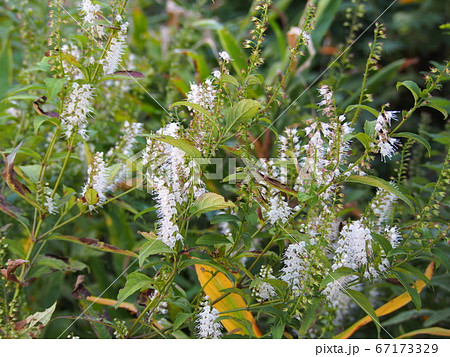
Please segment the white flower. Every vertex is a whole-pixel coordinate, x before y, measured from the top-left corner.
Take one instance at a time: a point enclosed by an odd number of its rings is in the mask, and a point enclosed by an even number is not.
[[[368,264],[368,256],[372,251],[371,244],[372,238],[370,230],[359,220],[346,225],[341,231],[341,233],[337,243],[335,262],[332,267],[333,271],[341,267],[348,267],[355,270]]]
[[[215,322],[219,315],[219,311],[215,308],[211,306],[209,300],[208,296],[206,296],[202,305],[203,305],[197,317],[196,322],[196,327],[198,334],[199,338],[212,338],[214,339],[222,337],[221,327],[221,323]]]
[[[376,122],[375,129],[377,136],[377,144],[383,161],[385,161],[387,156],[390,159],[395,152],[397,144],[399,143],[399,140],[388,136],[388,128],[391,124],[391,119],[397,120],[396,111],[387,111],[378,115]]]
[[[402,240],[402,237],[397,227],[395,226],[392,227],[387,227],[385,230],[385,236],[386,234],[388,240],[391,244],[392,248],[397,248]]]
[[[212,73],[215,78],[220,79],[221,77],[221,72],[218,70],[214,70]]]
[[[88,178],[87,182],[83,188],[82,193],[83,197],[89,188],[95,190],[98,196],[98,201],[96,205],[89,205],[89,209],[92,211],[97,205],[100,206],[106,202],[106,193],[109,187],[108,183],[109,171],[104,161],[103,156],[103,152],[97,152],[94,156],[92,161],[88,168]]]
[[[87,139],[86,124],[87,126],[87,117],[92,111],[91,103],[92,95],[92,88],[90,84],[84,84],[80,86],[77,82],[74,82],[65,103],[63,111],[61,115],[62,121],[66,128],[66,137],[68,138],[76,132],[85,140]]]
[[[125,51],[126,43],[126,38],[128,22],[120,25],[120,30],[117,35],[117,37],[114,37],[111,41],[110,47],[106,55],[104,60],[102,60],[103,68],[105,74],[114,73],[117,69],[118,66]]]
[[[211,80],[207,79],[204,83],[199,84],[191,83],[190,86],[190,91],[187,95],[187,101],[197,104],[208,110],[212,110],[214,108],[214,104],[217,92],[212,84]]]
[[[284,267],[280,270],[284,273],[281,275],[281,279],[289,285],[293,292],[295,296],[299,296],[301,292],[310,262],[307,251],[305,247],[306,243],[302,241],[301,242],[289,245],[284,253],[284,257],[283,261]]]
[[[58,208],[56,204],[51,196],[52,191],[47,187],[45,187],[44,194],[45,192],[44,196],[45,200],[44,205],[47,209],[47,211],[48,213],[53,215],[58,213]]]
[[[386,223],[390,219],[392,212],[394,203],[397,199],[395,195],[387,191],[382,189],[378,189],[376,195],[372,201],[370,205],[370,209],[371,209],[375,217],[374,223],[376,227],[375,227],[378,233],[381,229],[381,226]],[[392,181],[391,184],[395,184]]]
[[[133,148],[137,141],[137,136],[141,135],[143,130],[143,123],[131,123],[131,124],[127,121],[125,121],[122,131],[123,135],[121,137],[119,141],[115,146],[110,149],[106,155],[108,157],[113,157],[114,152],[119,153],[123,156],[130,157],[133,153]],[[118,171],[114,177],[112,184],[111,189],[113,189],[123,182],[129,169],[128,165],[124,163],[123,164]]]
[[[96,15],[100,10],[100,5],[96,4],[94,5],[91,0],[82,0],[80,6],[81,14],[83,15],[83,19],[84,23],[86,23],[93,24],[95,20],[96,16]]]
[[[333,306],[336,310],[336,318],[333,323],[337,325],[341,325],[344,319],[349,313],[353,306],[351,297],[344,293],[347,285],[353,280],[358,277],[355,275],[351,275],[342,277],[327,284],[326,288],[322,292],[326,297],[331,306]]]
[[[227,63],[231,61],[231,57],[230,56],[226,51],[221,51],[223,52],[219,52],[219,55],[222,60],[226,63]]]
[[[288,220],[292,213],[292,209],[291,209],[283,196],[276,190],[271,190],[271,196],[269,200],[269,209],[264,208],[262,209],[270,223],[270,224],[274,225],[278,222],[285,224]]]
[[[252,293],[256,296],[258,302],[262,302],[273,298],[277,296],[277,294],[274,288],[270,283],[265,282],[261,282],[252,289]],[[260,279],[276,279],[272,274],[272,268],[270,267],[261,266],[259,274]]]
[[[159,220],[158,221],[158,228],[157,235],[160,240],[172,249],[173,249],[177,241],[182,241],[183,237],[179,232],[179,228],[176,222],[177,218],[177,211],[175,197],[173,193],[171,193],[164,180],[158,178],[154,178],[154,188],[156,196]]]

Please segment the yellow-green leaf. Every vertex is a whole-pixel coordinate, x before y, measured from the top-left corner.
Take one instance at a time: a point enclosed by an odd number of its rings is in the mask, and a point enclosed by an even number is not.
[[[415,330],[401,335],[396,338],[400,339],[410,337],[422,334],[426,334],[440,336],[450,337],[450,329],[447,329],[439,327],[429,327],[431,328],[427,328]]]
[[[200,214],[216,210],[235,207],[234,203],[230,201],[226,201],[224,197],[218,194],[212,192],[208,192],[201,195],[197,200],[194,205],[192,209],[192,215],[200,215]]]
[[[246,310],[227,312],[238,309],[245,309],[247,305],[242,297],[235,293],[230,293],[223,297],[224,295],[223,290],[233,288],[233,284],[224,274],[209,266],[200,264],[196,264],[195,267],[199,281],[206,295],[213,301],[221,299],[215,303],[214,306],[219,312],[219,316],[230,316],[230,319],[224,319],[220,321],[228,332],[232,331],[237,334],[245,334],[246,329],[237,319],[246,320],[250,322],[253,328],[253,334],[257,337],[262,337],[261,333],[251,312]]]

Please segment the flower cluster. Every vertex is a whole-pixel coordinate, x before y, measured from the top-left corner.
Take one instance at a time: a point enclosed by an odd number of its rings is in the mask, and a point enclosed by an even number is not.
[[[284,253],[283,262],[284,266],[281,270],[282,272],[281,279],[287,283],[291,287],[292,291],[295,296],[300,296],[302,292],[303,285],[306,278],[309,265],[310,261],[308,253],[305,242],[302,241],[297,243],[291,244],[289,245]]]
[[[216,95],[217,92],[211,80],[207,78],[204,83],[197,84],[193,83],[190,84],[190,92],[188,92],[187,97],[188,102],[194,103],[199,105],[207,110],[212,110],[214,107]]]
[[[395,152],[396,147],[399,141],[398,139],[393,138],[389,136],[388,128],[391,124],[392,119],[397,121],[396,111],[386,111],[378,115],[376,122],[375,129],[377,137],[377,142],[378,148],[383,160],[386,160],[386,156],[390,159]]]
[[[154,191],[158,205],[158,237],[171,248],[175,247],[176,242],[184,239],[179,232],[177,222],[177,207],[187,202],[191,194],[195,198],[206,192],[204,183],[202,181],[198,172],[198,165],[187,157],[184,151],[176,147],[152,138],[148,138],[146,148],[142,158],[142,163],[144,167],[148,167],[147,178],[150,186]],[[171,123],[158,130],[157,134],[178,138],[182,136],[180,126],[176,123]]]
[[[210,305],[209,298],[208,296],[205,296],[201,309],[197,316],[196,323],[196,327],[198,334],[199,338],[211,338],[216,339],[222,337],[221,327],[221,323],[215,322],[219,315],[219,311],[215,308]]]
[[[113,189],[122,183],[125,179],[129,168],[123,164],[122,158],[129,158],[133,153],[133,149],[137,142],[137,137],[142,134],[143,130],[143,124],[135,122],[130,124],[127,120],[125,122],[122,129],[122,135],[116,145],[107,152],[106,157],[112,158],[115,153],[120,155],[122,157],[115,160],[120,163],[120,167],[117,172],[114,176],[112,183],[112,189]]]
[[[101,16],[101,8],[99,4],[95,4],[90,0],[82,0],[80,5],[80,9],[83,20],[83,24],[88,26],[87,30],[90,34],[96,38],[101,38],[105,36],[105,31],[103,26],[94,24],[97,16]]]
[[[270,283],[262,281],[255,286],[252,290],[253,295],[255,295],[258,302],[262,302],[273,298],[277,296],[277,294],[274,288]],[[260,270],[259,274],[259,278],[263,280],[266,279],[274,279],[276,278],[272,275],[273,271],[271,267],[267,267],[263,265]]]
[[[100,62],[103,66],[103,70],[105,74],[109,74],[114,73],[119,65],[126,48],[126,38],[127,32],[128,22],[121,24],[120,29],[116,37],[114,37],[111,41],[110,47],[107,52],[105,58]]]
[[[108,180],[109,176],[109,171],[105,164],[102,152],[97,152],[94,156],[92,162],[88,168],[88,179],[82,190],[82,194],[84,197],[89,189],[93,189],[98,196],[98,200],[95,204],[94,202],[89,203],[89,208],[91,211],[95,209],[96,206],[100,206],[106,202],[106,195],[105,195],[109,188]]]
[[[62,122],[66,129],[65,133],[67,138],[70,138],[76,131],[85,141],[88,137],[86,128],[87,124],[87,117],[92,111],[91,103],[93,90],[91,84],[82,84],[81,86],[76,81],[72,85],[71,91],[67,97],[63,112],[62,113]]]

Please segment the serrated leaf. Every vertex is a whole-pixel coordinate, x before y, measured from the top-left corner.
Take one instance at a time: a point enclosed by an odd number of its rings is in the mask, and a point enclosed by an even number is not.
[[[226,201],[224,197],[218,194],[212,192],[208,192],[201,195],[196,201],[191,211],[191,215],[200,215],[200,214],[216,210],[235,207],[234,203],[230,201]]]
[[[350,175],[346,180],[346,182],[359,183],[376,187],[380,188],[389,192],[393,194],[405,202],[410,208],[413,213],[415,212],[414,207],[411,201],[392,184],[380,178],[373,176],[364,176]]]
[[[139,266],[142,267],[145,260],[148,256],[158,254],[166,254],[174,252],[153,234],[145,232],[138,232],[145,237],[148,241],[143,244],[140,250],[139,257]]]
[[[233,84],[234,86],[239,87],[240,85],[239,81],[233,76],[228,74],[222,74],[220,78],[220,81],[223,82]]]
[[[427,140],[421,136],[417,134],[409,132],[400,132],[402,133],[397,133],[392,136],[396,137],[400,137],[414,140],[418,142],[424,146],[427,149],[429,157],[431,157],[431,147]]]
[[[46,78],[44,81],[46,85],[47,91],[47,95],[48,101],[52,101],[59,93],[62,89],[66,80],[65,78]]]
[[[261,103],[255,100],[247,99],[243,99],[233,106],[230,111],[227,117],[226,124],[226,133],[230,130],[235,126],[248,120],[253,118],[259,111],[261,106]]]
[[[144,274],[137,272],[133,272],[127,276],[125,286],[119,291],[115,305],[116,308],[126,299],[134,293],[143,288],[152,286],[153,281],[154,280]]]

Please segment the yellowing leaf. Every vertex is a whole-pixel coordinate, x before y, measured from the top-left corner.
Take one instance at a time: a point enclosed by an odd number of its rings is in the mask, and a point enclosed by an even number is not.
[[[450,329],[447,329],[439,327],[429,327],[431,328],[426,328],[412,331],[401,335],[396,338],[400,339],[410,337],[422,334],[426,334],[439,336],[443,336],[450,337]]]
[[[103,298],[92,296],[88,296],[87,295],[86,300],[102,305],[109,306],[114,306],[116,305],[118,301],[113,299]],[[137,309],[133,304],[129,303],[125,303],[125,302],[118,305],[119,308],[123,308],[135,314],[139,313]]]
[[[247,306],[244,300],[240,295],[233,293],[229,294],[223,298],[224,293],[221,292],[222,290],[234,287],[231,281],[222,273],[211,267],[206,265],[196,264],[195,267],[199,281],[205,292],[212,301],[222,298],[213,305],[219,312],[221,316],[229,316],[231,317],[249,321],[253,328],[253,334],[257,337],[261,337],[261,333],[251,312],[244,310],[224,313],[224,312],[237,309],[244,308]],[[245,334],[245,329],[243,325],[234,319],[225,319],[220,321],[229,333],[232,331],[236,334]]]
[[[410,293],[406,292],[388,302],[376,310],[375,312],[378,317],[386,315],[391,313],[399,309],[404,306],[411,301]],[[366,316],[358,321],[347,329],[338,335],[334,336],[334,338],[339,339],[346,339],[353,335],[359,328],[367,324],[372,321],[371,316]],[[427,284],[421,280],[417,280],[414,285],[414,289],[415,288],[419,294]],[[433,274],[434,270],[434,262],[431,262],[428,266],[425,273],[426,277],[431,278]]]

